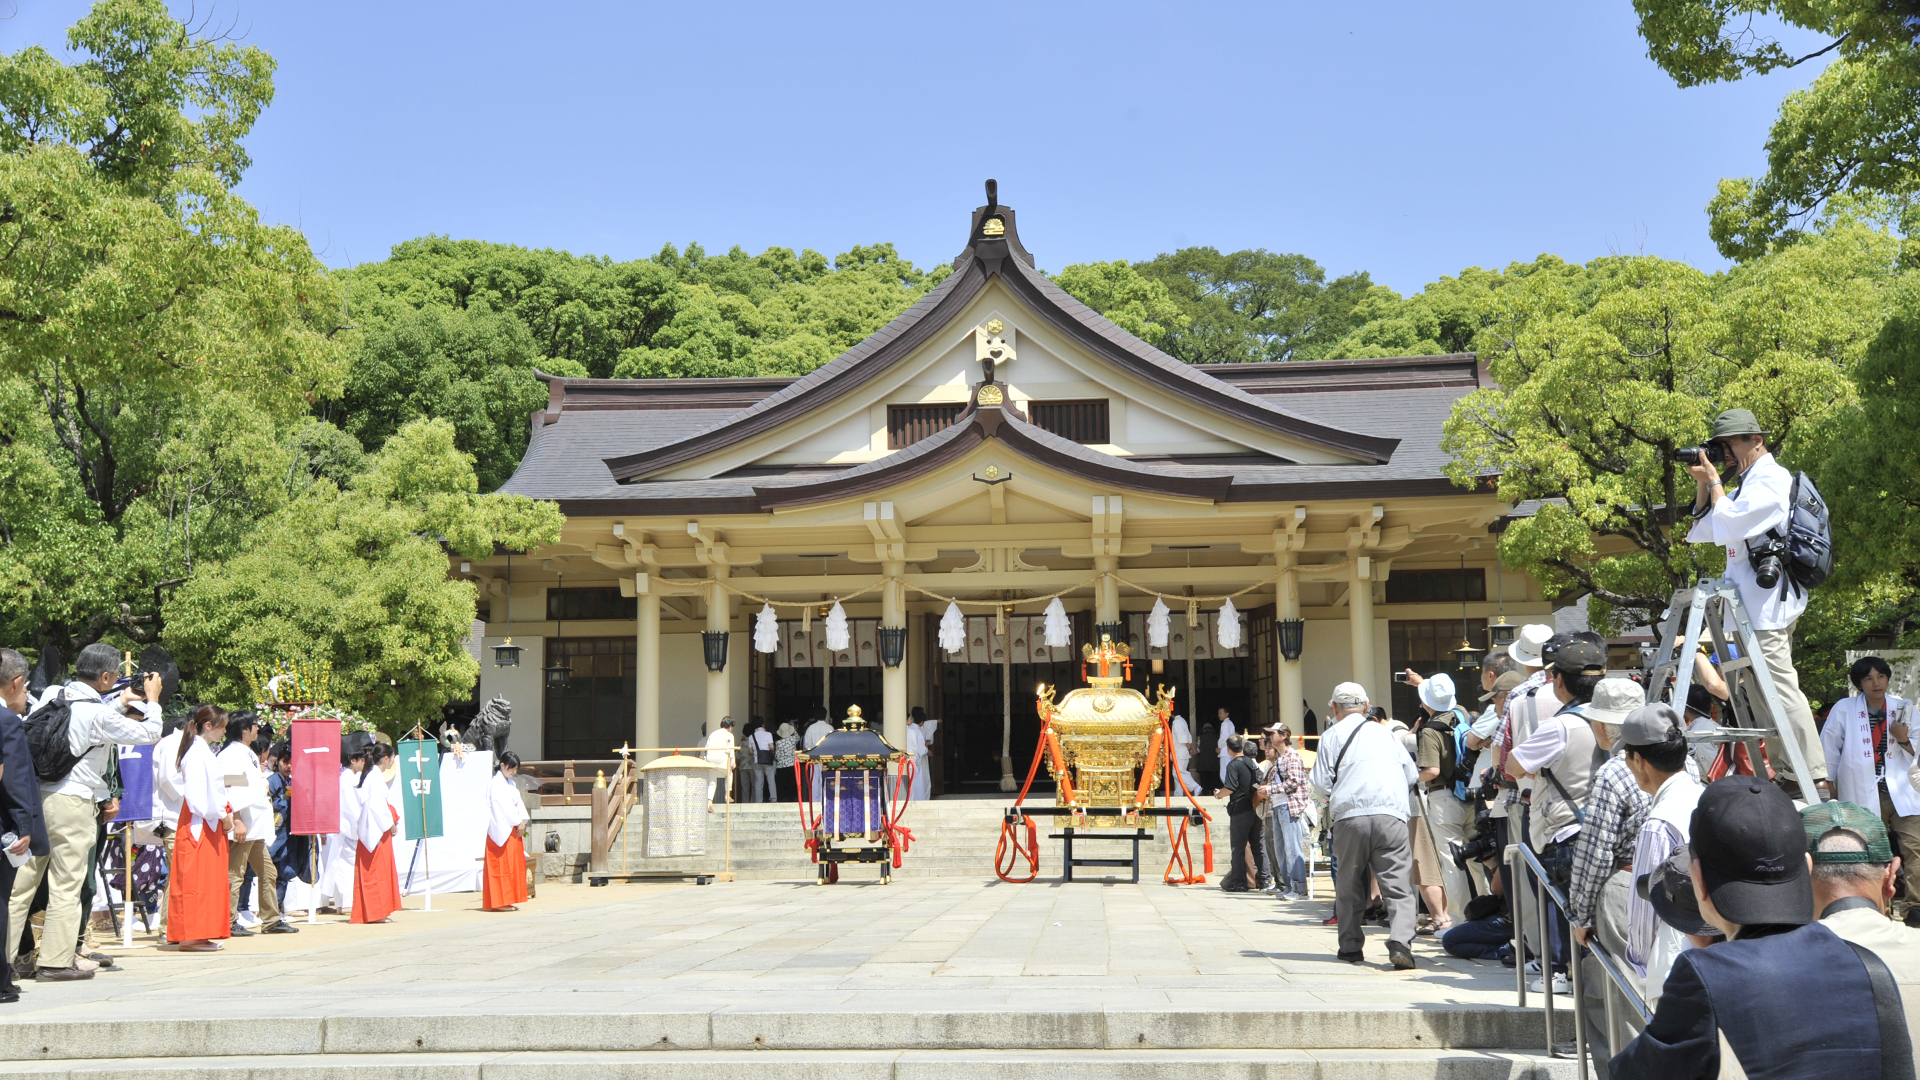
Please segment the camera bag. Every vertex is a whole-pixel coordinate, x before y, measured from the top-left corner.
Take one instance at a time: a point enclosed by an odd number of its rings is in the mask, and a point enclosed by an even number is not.
[[[1796,472],[1793,477],[1787,523],[1781,552],[1787,573],[1798,586],[1808,590],[1818,587],[1828,579],[1833,569],[1833,539],[1828,507],[1812,481],[1805,472]]]
[[[69,740],[71,710],[66,691],[56,693],[29,714],[24,723],[30,754],[38,780],[44,783],[54,783],[64,780],[78,764],[80,757],[72,752]]]

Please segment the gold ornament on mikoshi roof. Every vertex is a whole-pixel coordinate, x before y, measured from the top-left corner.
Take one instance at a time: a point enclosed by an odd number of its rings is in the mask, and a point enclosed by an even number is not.
[[[982,227],[982,235],[989,237],[996,237],[1004,235],[1005,231],[1004,220],[998,216],[988,217]]]
[[[1103,634],[1098,645],[1082,645],[1083,662],[1097,667],[1098,674],[1087,673],[1088,686],[1073,690],[1056,704],[1051,687],[1039,687],[1037,709],[1048,725],[1047,761],[1056,782],[1056,804],[1083,809],[1103,824],[1116,824],[1121,815],[1148,804],[1159,787],[1167,747],[1162,745],[1161,729],[1172,702],[1164,690],[1157,706],[1139,691],[1125,686],[1125,673],[1130,671],[1130,647]]]

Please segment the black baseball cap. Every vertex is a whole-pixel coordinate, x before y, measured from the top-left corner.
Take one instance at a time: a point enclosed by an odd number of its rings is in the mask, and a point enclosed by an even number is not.
[[[1693,891],[1691,876],[1691,853],[1688,845],[1681,845],[1664,861],[1656,865],[1651,872],[1636,878],[1635,887],[1641,898],[1647,900],[1657,915],[1663,922],[1685,934],[1702,937],[1724,937],[1724,933],[1704,919]]]
[[[1690,822],[1690,849],[1702,867],[1702,884],[1717,910],[1730,921],[1744,925],[1803,925],[1815,921],[1804,823],[1792,800],[1772,783],[1748,776],[1729,776],[1705,787]]]
[[[1542,648],[1542,658],[1545,666],[1568,675],[1605,674],[1607,660],[1606,651],[1602,646],[1571,638],[1561,643],[1557,636]]]

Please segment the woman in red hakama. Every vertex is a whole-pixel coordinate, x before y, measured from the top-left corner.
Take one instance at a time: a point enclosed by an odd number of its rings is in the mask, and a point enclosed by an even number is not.
[[[176,765],[181,774],[182,805],[168,886],[167,938],[183,951],[204,952],[222,949],[216,940],[230,937],[231,920],[228,872],[228,828],[234,828],[244,837],[243,827],[231,817],[223,775],[207,740],[216,735],[224,737],[226,712],[215,706],[201,705],[188,721],[189,735],[181,739]]]
[[[350,923],[380,923],[390,921],[391,913],[402,906],[392,838],[397,818],[388,800],[389,789],[383,781],[368,782],[368,778],[380,776],[379,762],[384,744],[377,744],[369,749],[367,764],[356,787],[361,809],[356,832],[354,898]]]
[[[527,900],[526,863],[520,828],[529,816],[514,779],[521,760],[512,751],[504,751],[499,757],[495,774],[489,784],[489,825],[482,886],[482,909],[489,911],[515,911],[518,903]]]

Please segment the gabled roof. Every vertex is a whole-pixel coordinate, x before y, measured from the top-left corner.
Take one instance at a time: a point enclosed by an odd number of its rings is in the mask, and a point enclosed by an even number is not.
[[[829,363],[731,417],[725,425],[671,443],[607,459],[608,470],[617,482],[639,479],[700,458],[762,434],[851,393],[883,373],[950,324],[997,277],[1050,327],[1120,370],[1201,407],[1291,439],[1379,464],[1389,462],[1400,440],[1355,432],[1303,416],[1199,371],[1132,336],[1077,300],[1032,267],[1033,259],[1020,244],[1011,207],[988,206],[975,209],[969,243],[946,280],[893,321]],[[998,222],[1003,231],[988,235],[987,222]]]
[[[1229,502],[1468,494],[1445,476],[1449,457],[1440,448],[1444,425],[1457,399],[1489,383],[1474,355],[1197,366],[1183,364],[1128,335],[1038,274],[1017,235],[1011,208],[990,205],[974,211],[969,242],[946,281],[881,330],[809,376],[725,379],[575,379],[541,374],[551,399],[532,419],[531,439],[521,464],[501,491],[557,501],[572,516],[746,514],[849,498],[876,492],[959,461],[991,438],[1018,455],[1105,488]],[[953,425],[909,447],[860,464],[747,465],[705,478],[663,480],[650,478],[777,427],[858,390],[951,323],[995,277],[1054,332],[1128,375],[1211,412],[1337,452],[1346,462],[1303,464],[1262,452],[1162,454],[1134,457],[1098,451],[1039,429],[1016,408],[970,405]],[[987,223],[998,219],[1004,230],[989,237]]]

